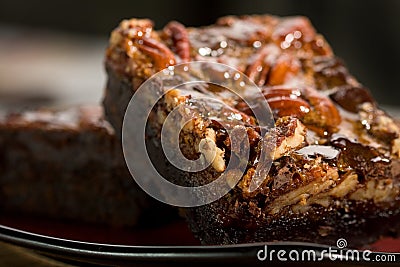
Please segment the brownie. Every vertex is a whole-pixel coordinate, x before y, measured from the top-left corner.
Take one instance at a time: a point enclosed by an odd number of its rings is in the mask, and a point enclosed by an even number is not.
[[[58,111],[46,110],[37,110],[18,113],[2,113],[0,117],[0,148],[2,152],[0,156],[0,210],[4,213],[10,213],[31,216],[38,216],[46,218],[119,226],[135,226],[140,222],[146,219],[145,213],[146,209],[159,206],[138,187],[132,178],[125,164],[122,154],[121,146],[111,126],[103,117],[103,110],[101,106],[80,106]]]
[[[399,179],[400,129],[391,117],[381,110],[367,89],[350,74],[342,61],[335,56],[325,39],[315,30],[308,19],[303,17],[279,17],[264,15],[225,17],[218,20],[215,25],[197,28],[187,28],[177,22],[171,22],[160,31],[154,31],[152,21],[145,19],[124,20],[112,33],[106,55],[106,68],[108,76],[104,105],[107,117],[120,136],[123,118],[128,102],[140,85],[154,74],[171,65],[199,60],[226,64],[244,73],[260,87],[263,96],[254,96],[253,103],[268,102],[275,120],[275,127],[263,133],[252,109],[239,97],[209,84],[199,88],[170,90],[161,84],[159,89],[163,96],[149,116],[147,134],[151,157],[157,160],[157,168],[169,179],[176,183],[188,186],[204,185],[223,175],[232,156],[231,139],[244,140],[243,136],[228,136],[222,124],[245,130],[250,146],[250,154],[244,175],[228,194],[213,202],[202,206],[182,209],[191,229],[203,244],[230,244],[282,240],[315,242],[333,245],[340,238],[346,238],[350,247],[358,247],[372,242],[384,235],[397,235],[400,224],[400,188]],[[206,170],[194,173],[177,170],[162,154],[160,132],[166,117],[179,106],[177,117],[171,128],[181,127],[180,118],[191,117],[193,123],[183,129],[179,137],[179,147],[188,159],[207,158],[207,152],[197,148],[205,141],[216,149],[217,155]],[[197,100],[194,96],[202,95],[222,101],[229,109],[219,108],[209,102]],[[262,152],[274,147],[270,156],[273,162],[269,170],[265,165]],[[251,181],[258,177],[263,181],[255,191],[249,190]],[[216,116],[205,116],[211,112]]]
[[[105,66],[108,76],[105,93],[103,101],[107,120],[113,125],[119,137],[122,124],[122,120],[129,101],[136,89],[147,79],[167,66],[192,61],[204,61],[217,62],[228,65],[246,74],[260,86],[267,85],[271,86],[291,83],[295,80],[295,76],[304,76],[298,83],[323,87],[339,85],[347,83],[357,84],[347,72],[340,60],[333,56],[331,49],[326,41],[321,35],[317,34],[307,18],[299,17],[280,18],[271,16],[250,16],[236,17],[231,16],[220,18],[215,25],[198,28],[187,28],[175,21],[171,22],[160,31],[154,31],[152,20],[144,19],[138,19],[124,20],[111,34],[108,47],[106,53]]]

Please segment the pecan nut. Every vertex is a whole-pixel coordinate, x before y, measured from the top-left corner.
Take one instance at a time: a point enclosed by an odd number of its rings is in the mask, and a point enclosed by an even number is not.
[[[252,64],[250,64],[247,68],[245,72],[246,75],[259,86],[263,86],[266,83],[268,74],[270,69],[270,67],[265,61],[267,55],[271,53],[271,49],[270,46],[265,46],[260,50]]]
[[[272,86],[276,85],[280,85],[284,84],[287,79],[288,79],[290,75],[296,75],[299,71],[301,67],[301,65],[299,61],[293,57],[288,55],[289,54],[282,54],[276,61],[274,65],[272,67],[269,75],[268,84]]]
[[[293,116],[302,119],[310,110],[310,105],[306,101],[301,98],[301,92],[298,90],[286,88],[276,87],[268,87],[270,88],[265,88],[263,94],[273,112],[279,117],[288,116]]]
[[[335,105],[330,98],[318,91],[313,88],[306,88],[303,92],[307,100],[311,104],[312,108],[306,119],[306,123],[314,124],[318,126],[322,127],[330,131],[334,131],[341,122],[341,117],[339,112]]]
[[[174,47],[175,52],[180,58],[182,62],[188,62],[190,59],[190,45],[189,40],[188,33],[185,27],[185,26],[178,22],[174,21],[173,21],[169,23],[164,27],[164,32],[168,37],[172,39]]]
[[[150,57],[153,61],[157,69],[160,70],[176,63],[174,54],[172,52],[168,47],[161,42],[157,40],[158,35],[153,32],[153,24],[150,20],[144,19],[132,19],[121,22],[119,31],[115,32],[111,37],[110,43],[117,45],[122,42],[122,47],[127,55],[130,57],[134,57],[138,50]]]
[[[303,99],[299,90],[281,87],[265,87],[262,92],[265,99],[268,103],[274,114],[276,118],[287,116],[292,116],[302,120],[310,110],[310,105]],[[236,106],[237,109],[249,115],[253,114],[253,110],[257,108],[256,106],[250,108],[244,101],[240,101]],[[253,102],[264,101],[264,99],[252,101]]]
[[[171,65],[175,65],[176,61],[174,55],[169,48],[162,43],[153,39],[149,38],[145,38],[137,40],[137,47],[146,54],[150,56],[154,61],[155,65],[158,70],[161,70]]]

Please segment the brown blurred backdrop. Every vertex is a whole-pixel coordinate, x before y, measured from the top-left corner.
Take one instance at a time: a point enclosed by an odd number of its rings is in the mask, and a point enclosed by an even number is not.
[[[56,42],[47,49],[56,54],[58,45],[67,54],[72,53],[70,58],[63,63],[56,55],[47,67],[54,77],[51,63],[61,69],[68,65],[68,76],[63,81],[76,80],[65,88],[76,88],[85,101],[100,98],[104,78],[102,70],[102,55],[109,32],[124,18],[135,17],[149,17],[155,21],[158,28],[162,27],[168,20],[177,20],[187,25],[195,26],[213,23],[219,16],[233,14],[269,13],[277,15],[307,15],[316,27],[328,40],[339,57],[343,58],[352,73],[373,92],[374,96],[382,103],[388,105],[400,105],[400,88],[399,84],[400,60],[400,0],[366,0],[362,1],[348,0],[323,1],[319,0],[260,0],[246,1],[224,0],[216,1],[208,0],[194,1],[182,0],[156,1],[150,0],[136,1],[132,0],[96,1],[65,1],[43,0],[19,1],[1,0],[0,5],[0,92],[3,86],[13,88],[12,82],[2,83],[1,79],[7,75],[9,63],[1,65],[2,48],[9,61],[13,60],[8,51],[12,41],[16,39],[23,43],[22,48],[26,50],[39,48],[31,47],[30,40],[40,48],[43,44],[39,36],[57,36]],[[19,62],[11,74],[16,75],[23,64]],[[40,81],[43,77],[37,78],[46,72],[40,72],[33,75]],[[87,58],[80,64],[75,60],[82,59],[86,53]],[[46,87],[57,86],[57,80]],[[91,96],[84,97],[87,89]],[[73,97],[70,102],[80,102]],[[39,49],[38,56],[44,51]],[[63,33],[60,38],[59,33]]]

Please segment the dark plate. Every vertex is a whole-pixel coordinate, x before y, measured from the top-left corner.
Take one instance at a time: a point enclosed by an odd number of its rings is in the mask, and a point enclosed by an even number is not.
[[[115,239],[114,234],[121,238],[121,233],[126,230],[116,229],[103,232],[105,228],[94,229],[82,235],[85,229],[68,224],[47,223],[43,224],[36,220],[23,224],[21,220],[11,219],[2,219],[2,223],[18,225],[23,229],[36,228],[37,232],[56,231],[58,236],[79,236],[91,240],[108,240],[113,243],[120,242],[124,245],[118,244],[85,242],[47,236],[0,225],[0,240],[17,246],[29,249],[39,254],[64,262],[79,265],[89,265],[158,266],[189,266],[212,266],[216,265],[223,266],[252,266],[256,265],[265,266],[281,266],[289,264],[293,266],[319,266],[323,262],[325,266],[335,266],[339,265],[348,266],[366,265],[373,266],[381,266],[382,262],[376,261],[377,257],[388,257],[389,254],[381,252],[372,252],[369,256],[370,261],[363,261],[362,256],[362,251],[359,251],[360,261],[340,260],[340,255],[345,255],[346,251],[337,249],[331,253],[331,257],[336,257],[336,260],[330,260],[328,253],[322,254],[322,250],[329,250],[328,246],[316,244],[292,242],[279,242],[263,244],[247,244],[223,246],[180,245],[126,245],[128,243],[144,242],[148,243],[173,244],[180,243],[184,244],[197,243],[190,236],[183,222],[176,222],[160,230],[154,234],[154,229],[144,229],[140,231],[142,236],[137,232],[130,234],[137,237],[133,241],[129,238],[130,233],[126,233],[127,239]],[[303,250],[312,250],[316,252],[316,261],[293,261],[287,262],[279,261],[276,254],[280,250],[285,250],[287,259],[291,250],[297,250],[300,256]],[[371,249],[385,248],[392,251],[399,251],[399,241],[386,239],[380,246],[377,242]],[[275,250],[272,262],[268,257],[265,261],[259,261],[256,254],[266,246],[268,252]],[[396,262],[385,262],[389,265],[398,266],[400,261],[400,254],[391,254],[395,256]],[[149,233],[153,233],[153,235],[145,237]],[[75,235],[69,231],[76,232]]]

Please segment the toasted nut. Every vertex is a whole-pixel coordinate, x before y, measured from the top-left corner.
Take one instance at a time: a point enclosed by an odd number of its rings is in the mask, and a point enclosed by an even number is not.
[[[326,96],[320,93],[313,88],[308,88],[304,90],[305,96],[313,108],[310,113],[310,123],[315,124],[319,126],[325,127],[328,129],[335,129],[339,125],[341,121],[341,117],[339,112],[333,102]]]
[[[122,35],[126,36],[130,38],[144,37],[150,35],[152,31],[154,26],[152,21],[147,19],[132,19],[128,20],[124,20],[120,23],[119,27],[122,34]]]
[[[178,22],[174,21],[172,21],[165,26],[164,31],[172,40],[174,44],[174,49],[176,53],[180,58],[183,62],[188,62],[190,59],[190,46],[188,34],[186,29],[185,26]]]
[[[299,120],[294,118],[290,119],[286,117],[277,121],[276,127],[277,127],[279,132],[276,141],[276,146],[273,157],[273,161],[280,158],[289,152],[294,150],[301,146],[305,140],[306,132],[306,128]]]
[[[263,95],[267,101],[275,115],[278,117],[289,116],[293,116],[302,119],[310,110],[310,106],[305,100],[301,98],[301,93],[299,90],[287,88],[279,87],[265,87],[263,90]],[[241,111],[251,116],[252,111],[243,100],[242,102],[237,103],[236,108]]]
[[[375,103],[371,95],[368,90],[362,87],[358,86],[342,86],[335,92],[330,95],[331,99],[340,105],[344,109],[354,113],[358,112],[361,104],[368,102],[369,103]]]
[[[153,22],[146,19],[132,19],[130,20],[125,20],[121,22],[119,29],[113,32],[110,39],[110,45],[113,46],[121,44],[126,54],[130,57],[139,50],[153,59],[155,65],[158,71],[176,63],[174,55],[170,49],[162,43],[156,40],[157,38],[157,34],[153,32]]]
[[[310,111],[309,106],[309,104],[303,100],[299,98],[279,97],[281,98],[277,98],[269,99],[268,102],[271,108],[279,117],[288,116],[294,116],[298,118],[302,118]]]
[[[269,88],[264,88],[263,94],[271,108],[274,112],[276,114],[280,117],[287,116],[294,116],[301,119],[310,111],[310,105],[306,101],[301,98],[301,94],[299,90],[277,87],[271,87]]]
[[[277,48],[273,46],[266,46],[262,48],[261,48],[255,58],[255,59],[252,64],[249,65],[246,69],[245,74],[259,86],[261,86],[265,84],[267,79],[268,74],[270,70],[270,66],[266,61],[267,56],[272,55],[274,55],[278,52],[273,50]]]
[[[288,76],[288,74],[292,74],[293,75],[297,74],[300,69],[300,64],[297,59],[291,57],[286,54],[282,54],[276,61],[274,65],[271,69],[268,81],[268,84],[273,86],[274,85],[279,85],[284,84]]]
[[[394,139],[399,138],[400,131],[399,127],[394,120],[387,115],[383,110],[377,109],[374,103],[366,102],[358,106],[360,110],[359,109],[358,115],[359,113],[361,123],[369,133],[370,133],[376,138],[386,143],[393,143]]]
[[[218,147],[217,146],[215,142],[216,142],[216,134],[214,130],[210,128],[206,128],[205,138],[200,140],[199,145],[199,151],[204,157],[207,162],[211,162],[211,166],[218,172],[222,172],[226,169],[224,157],[224,151]]]
[[[169,48],[162,43],[150,38],[142,38],[144,39],[137,40],[137,44],[138,48],[151,57],[154,61],[157,69],[161,70],[171,65],[175,65],[175,58],[173,54],[169,49]]]

